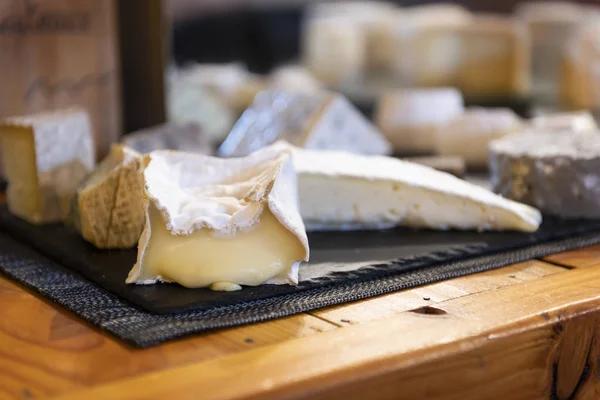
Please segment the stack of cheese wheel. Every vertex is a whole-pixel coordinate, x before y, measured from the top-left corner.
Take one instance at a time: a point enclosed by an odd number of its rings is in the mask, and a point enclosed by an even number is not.
[[[567,107],[585,109],[600,109],[600,20],[594,19],[581,27],[570,39],[565,52],[560,77],[560,84],[561,100]]]
[[[517,17],[526,23],[530,34],[531,70],[534,83],[541,95],[556,97],[556,84],[562,55],[569,39],[586,18],[586,8],[582,5],[570,2],[558,2],[543,1],[539,2],[529,2],[519,5],[516,10]]]

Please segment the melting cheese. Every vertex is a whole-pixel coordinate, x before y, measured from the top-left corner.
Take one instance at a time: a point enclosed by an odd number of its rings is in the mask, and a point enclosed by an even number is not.
[[[161,280],[176,282],[188,288],[209,287],[214,290],[223,290],[228,291],[241,289],[240,285],[256,286],[288,272],[294,264],[305,257],[305,250],[298,238],[278,221],[269,209],[265,207],[259,221],[248,230],[229,235],[217,234],[212,230],[204,228],[187,235],[174,235],[169,232],[162,216],[153,203],[149,207],[150,227],[151,233],[137,282],[156,280],[159,276]]]

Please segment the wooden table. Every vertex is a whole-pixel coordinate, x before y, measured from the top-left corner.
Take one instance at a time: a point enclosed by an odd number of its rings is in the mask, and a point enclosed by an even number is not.
[[[600,245],[522,263],[487,272],[263,323],[199,335],[143,350],[130,348],[87,325],[76,317],[7,280],[0,277],[0,399],[237,399],[241,398],[400,399],[456,400],[481,399],[600,399]]]

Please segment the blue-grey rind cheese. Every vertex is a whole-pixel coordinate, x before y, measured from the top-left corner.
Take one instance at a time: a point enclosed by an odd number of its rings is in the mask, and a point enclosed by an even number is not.
[[[493,191],[511,199],[534,206],[547,214],[567,218],[600,218],[600,137],[599,133],[555,132],[542,132],[530,131],[505,137],[492,142],[489,147],[490,157],[491,184]]]

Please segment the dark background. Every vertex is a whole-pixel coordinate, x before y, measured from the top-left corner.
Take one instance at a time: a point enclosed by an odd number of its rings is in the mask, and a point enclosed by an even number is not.
[[[232,10],[201,14],[193,18],[182,19],[173,22],[171,49],[173,58],[178,65],[194,61],[214,63],[236,61],[242,61],[254,72],[265,73],[278,64],[292,61],[298,58],[300,47],[300,29],[305,7],[275,7],[258,10],[248,10],[238,7]],[[474,11],[510,13],[519,1],[511,0],[468,0],[454,3],[463,5]],[[394,2],[400,5],[405,6],[436,3],[440,1],[425,1],[408,0]],[[600,0],[578,1],[589,4],[600,4]]]

